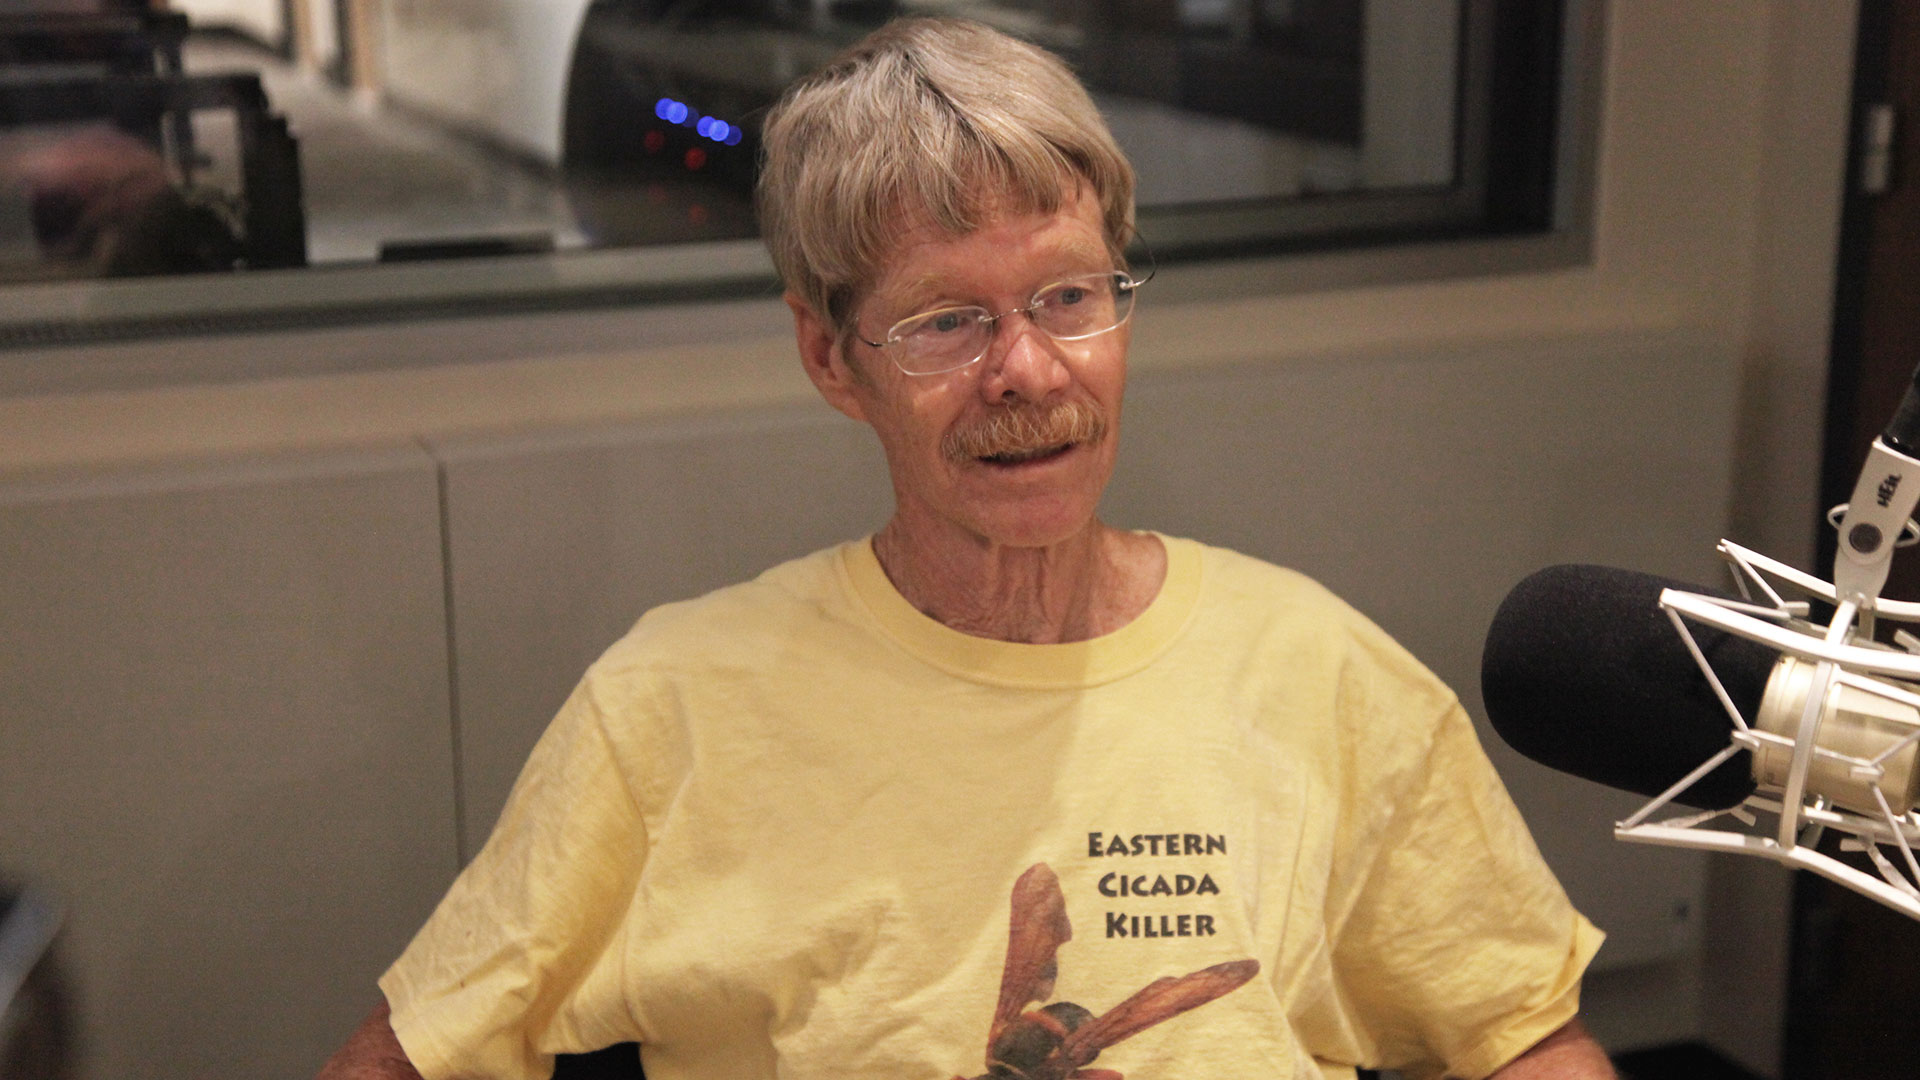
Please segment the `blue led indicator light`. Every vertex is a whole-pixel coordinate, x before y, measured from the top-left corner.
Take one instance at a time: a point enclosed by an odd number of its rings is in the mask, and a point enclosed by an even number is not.
[[[656,101],[654,109],[655,116],[672,124],[692,126],[699,135],[721,144],[730,146],[739,145],[743,138],[742,128],[712,116],[695,116],[689,105],[671,98],[663,97]]]

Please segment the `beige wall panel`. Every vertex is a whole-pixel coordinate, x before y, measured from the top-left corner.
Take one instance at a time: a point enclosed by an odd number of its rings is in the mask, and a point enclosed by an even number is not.
[[[775,563],[878,529],[892,506],[883,460],[869,431],[817,404],[594,429],[523,440],[469,440],[435,445],[445,463],[464,797],[465,853],[470,856],[484,841],[531,746],[586,667],[648,608],[750,578]]]
[[[0,869],[51,885],[71,907],[62,956],[78,996],[85,1080],[144,1077],[202,1080],[310,1076],[377,997],[373,981],[443,891],[455,867],[437,491],[432,463],[413,449],[0,484],[0,811]]]

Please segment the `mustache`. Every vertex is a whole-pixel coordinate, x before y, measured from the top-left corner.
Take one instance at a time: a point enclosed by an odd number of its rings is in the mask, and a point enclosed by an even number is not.
[[[1050,405],[1018,404],[998,409],[980,421],[949,431],[942,439],[941,450],[948,461],[961,463],[983,458],[1037,453],[1073,443],[1094,443],[1105,437],[1108,427],[1106,419],[1098,409],[1083,402],[1061,402]]]

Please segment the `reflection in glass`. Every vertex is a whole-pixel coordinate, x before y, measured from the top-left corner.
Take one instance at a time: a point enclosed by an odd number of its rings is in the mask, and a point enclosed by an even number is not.
[[[788,84],[890,16],[928,12],[973,17],[1056,50],[1081,73],[1138,170],[1143,211],[1273,206],[1354,193],[1439,190],[1458,182],[1462,0],[263,0],[172,0],[162,11],[140,0],[28,0],[0,15],[0,268],[6,279],[188,272],[531,253],[749,237],[759,118]],[[262,155],[277,117],[286,146]]]

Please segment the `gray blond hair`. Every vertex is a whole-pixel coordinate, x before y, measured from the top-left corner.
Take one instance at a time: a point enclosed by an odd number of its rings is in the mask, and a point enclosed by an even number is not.
[[[977,23],[947,18],[906,18],[884,25],[790,88],[763,123],[763,166],[756,193],[762,232],[784,284],[837,334],[849,327],[853,307],[906,227],[926,222],[955,237],[973,232],[1003,213],[1056,213],[1085,181],[1100,204],[1105,238],[1118,266],[1134,223],[1134,173],[1083,86],[1058,57]]]

